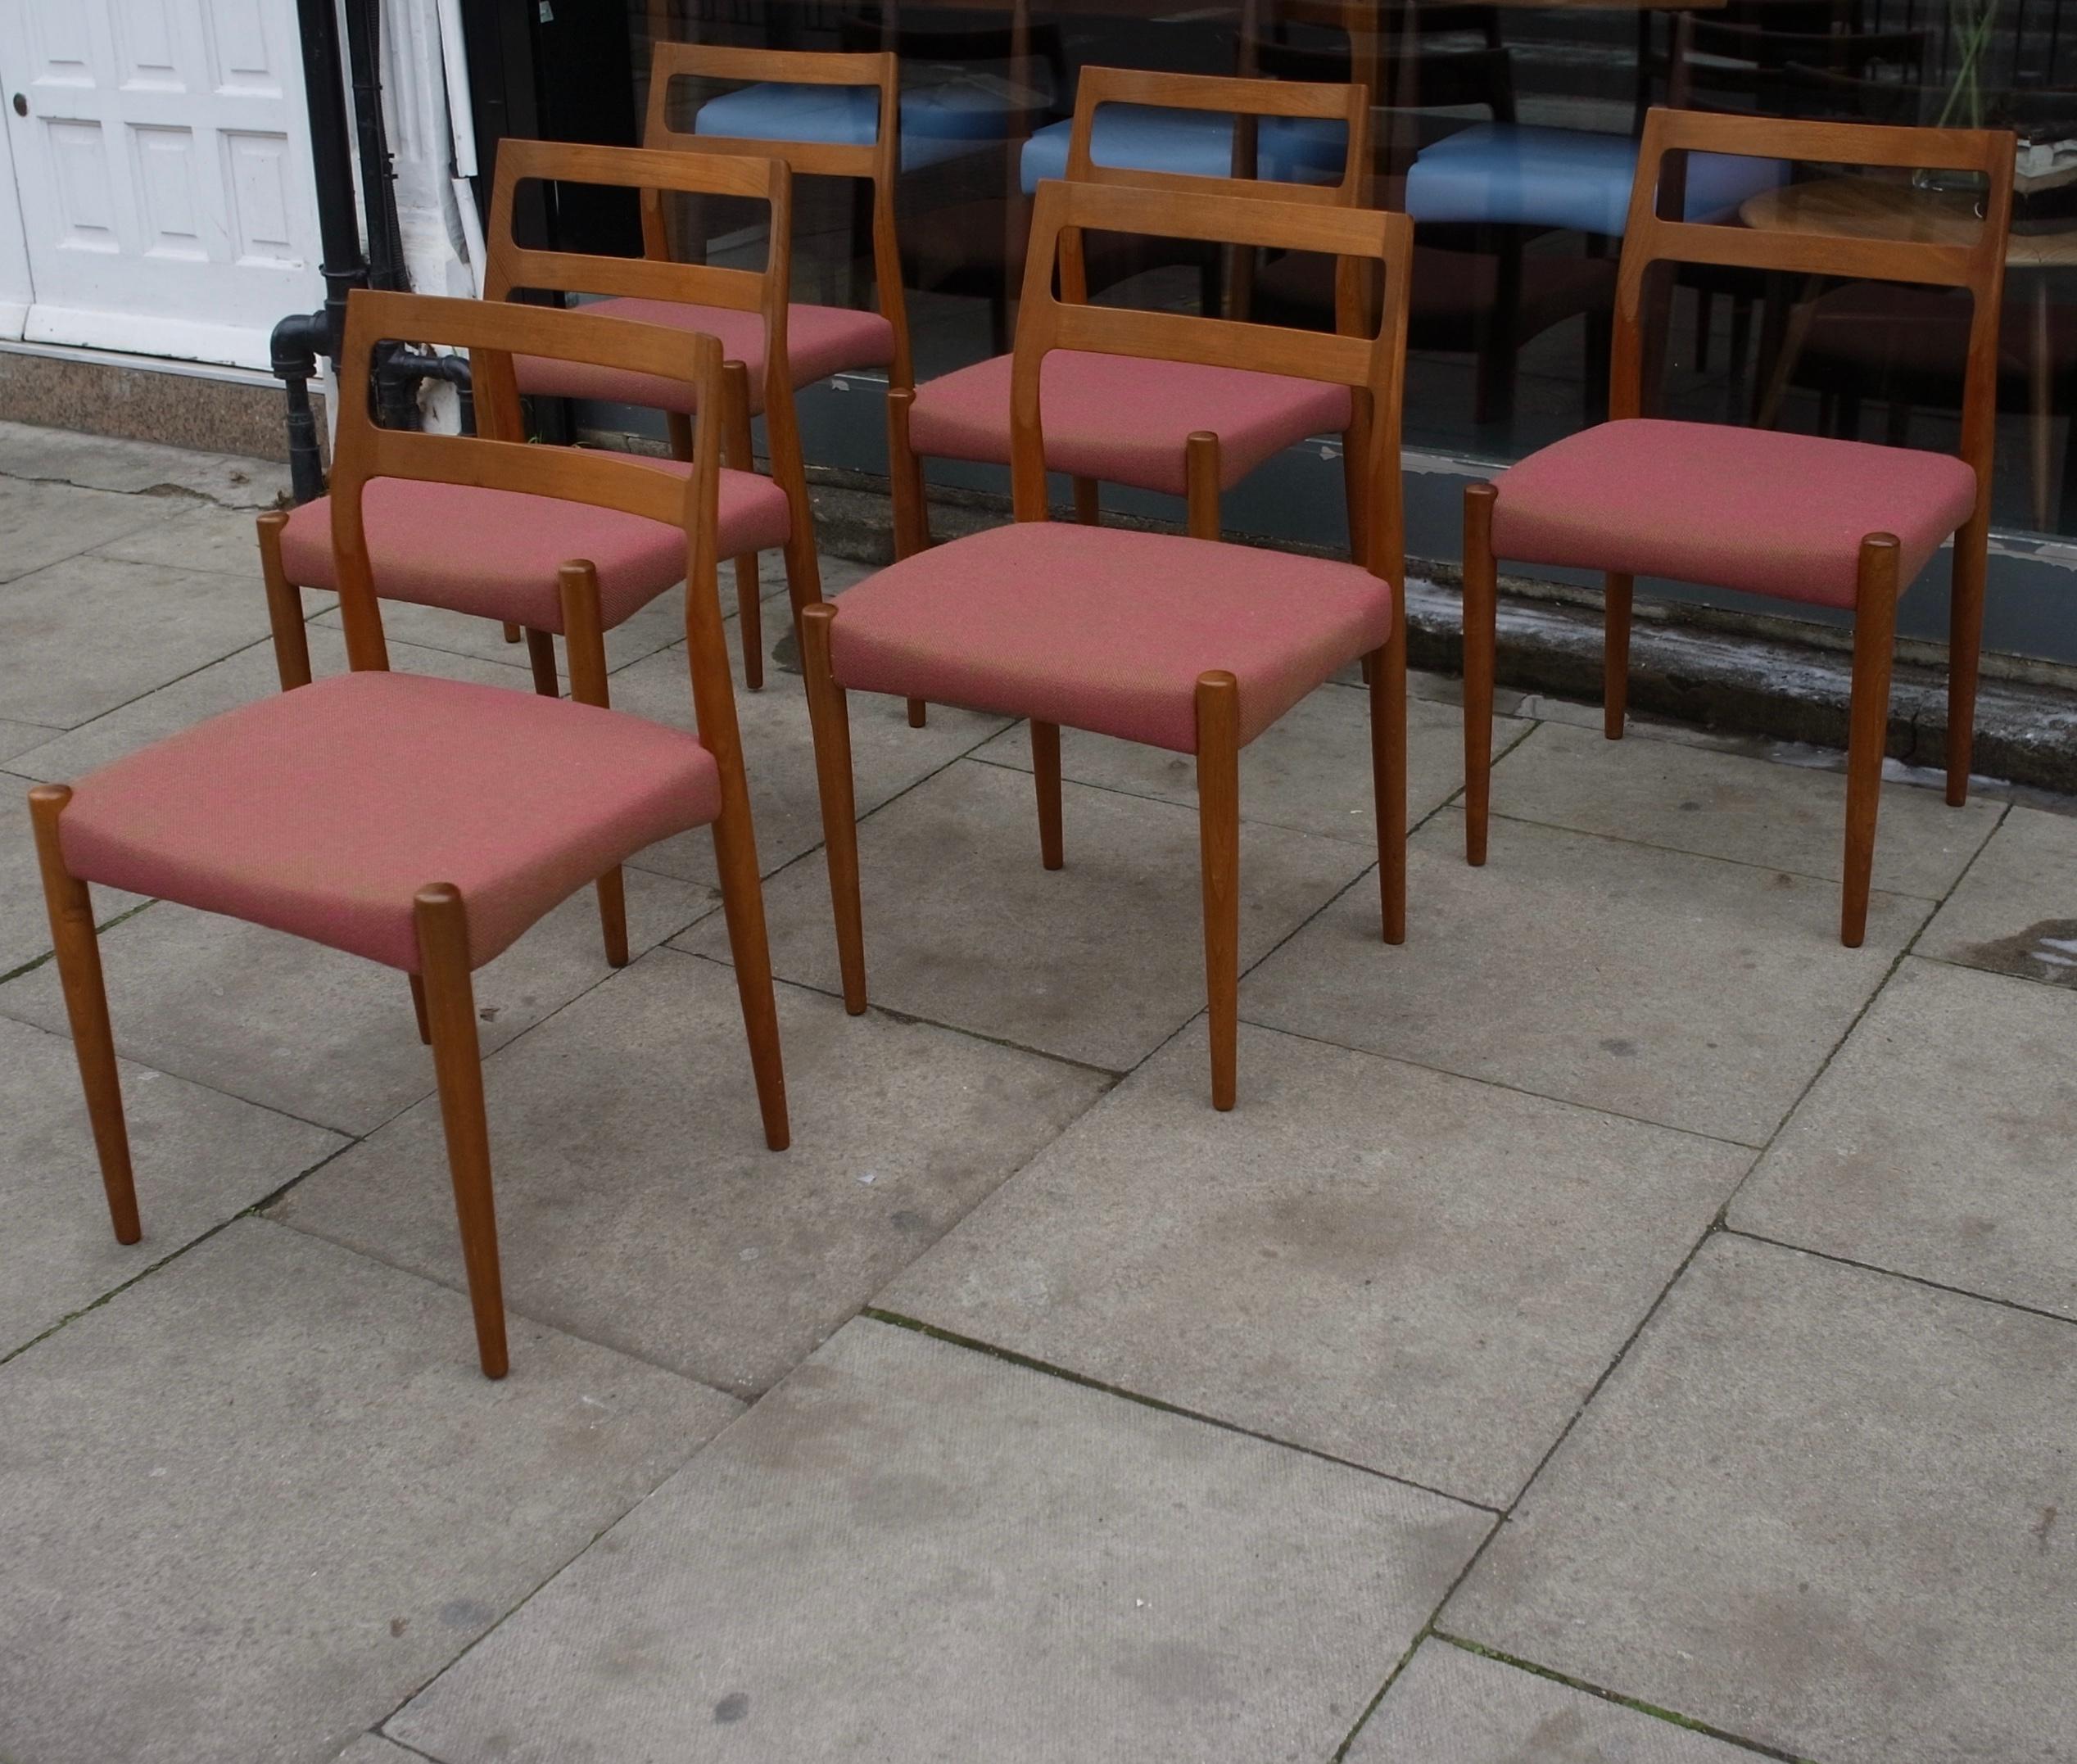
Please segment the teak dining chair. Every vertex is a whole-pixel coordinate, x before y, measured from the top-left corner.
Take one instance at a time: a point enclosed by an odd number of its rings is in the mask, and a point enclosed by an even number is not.
[[[1281,449],[1325,430],[1345,433],[1352,551],[1360,557],[1361,465],[1365,447],[1362,389],[1189,360],[1113,360],[1090,352],[1061,351],[1048,360],[1042,384],[1048,468],[1072,476],[1079,518],[1097,521],[1097,486],[1104,481],[1187,498],[1189,532],[1202,539],[1219,535],[1220,495]],[[1363,87],[1149,72],[1092,66],[1081,70],[1065,165],[1068,181],[1342,207],[1362,204],[1369,170],[1369,106]],[[889,395],[890,461],[898,557],[912,557],[930,543],[921,459],[929,457],[1011,464],[1012,355],[1001,355]],[[1225,152],[1251,171],[1263,123],[1305,120],[1336,129],[1338,177],[1314,183],[1139,169],[1096,162],[1091,135],[1107,106],[1159,120],[1163,111],[1223,121],[1239,142]],[[1352,334],[1361,328],[1362,288],[1357,265],[1337,267],[1337,328]],[[1060,274],[1063,298],[1084,304],[1089,298],[1082,240],[1070,235],[1061,241]]]
[[[711,825],[765,1138],[774,1151],[789,1143],[787,1110],[755,845],[716,588],[722,360],[715,341],[548,309],[357,292],[350,296],[339,384],[364,390],[378,342],[418,341],[468,348],[477,363],[520,352],[565,354],[619,371],[684,378],[702,389],[695,460],[688,474],[660,473],[622,456],[376,428],[364,391],[340,400],[331,508],[342,613],[352,670],[224,713],[66,785],[38,786],[29,798],[58,966],[115,1236],[129,1244],[142,1234],[88,883],[116,886],[286,932],[405,971],[433,1056],[482,1371],[502,1377],[509,1364],[472,976],[558,902],[657,839]],[[592,706],[499,687],[389,672],[364,515],[371,490],[389,482],[473,487],[490,496],[641,518],[679,534],[696,737]],[[564,572],[566,606],[578,604],[574,564]]]
[[[1953,535],[1946,798],[1966,801],[1987,557],[2000,305],[2014,165],[2011,134],[1746,117],[1654,108],[1648,114],[1620,264],[1609,422],[1558,441],[1465,493],[1464,580],[1467,858],[1476,866],[1487,856],[1497,559],[1600,570],[1605,577],[1604,734],[1613,740],[1624,732],[1633,582],[1640,574],[1699,583],[1851,611],[1854,626],[1841,941],[1857,948],[1865,935],[1898,595]],[[1649,418],[1643,414],[1647,271],[1657,262],[1727,266],[1968,289],[1973,299],[1958,457],[1845,440]],[[1843,237],[1714,225],[1660,217],[1659,188],[1668,155],[1750,153],[1898,172],[1934,166],[1982,175],[1984,220],[1972,243]]]
[[[659,292],[700,294],[708,311],[740,314],[784,332],[790,190],[786,169],[767,159],[709,157],[509,138],[500,143],[490,220],[486,299],[503,302],[520,288],[623,292],[586,310],[625,319],[649,319]],[[609,702],[603,636],[680,581],[685,563],[681,530],[613,510],[486,505],[480,486],[398,481],[378,483],[368,495],[365,516],[376,593],[382,597],[497,620],[524,630],[537,691],[559,693],[553,636],[564,637],[573,697],[602,707]],[[649,192],[657,188],[735,196],[766,204],[772,219],[772,253],[762,272],[550,251],[522,247],[512,234],[515,191],[536,179]],[[762,682],[757,551],[783,547],[794,604],[820,599],[812,528],[789,387],[766,400],[774,479],[750,470],[744,367],[726,363],[728,465],[718,472],[719,554],[738,558],[738,602],[746,685]],[[300,589],[337,587],[330,501],[324,499],[259,518],[260,546],[278,671],[284,690],[309,681],[310,671]],[[488,437],[523,440],[519,387],[525,377],[587,376],[630,401],[691,410],[697,389],[667,376],[622,373],[538,355],[474,366],[473,376],[477,430]],[[691,455],[689,417],[673,461],[649,460],[651,469],[683,477]],[[585,604],[574,623],[565,613],[565,563],[581,559],[572,590]]]
[[[1402,942],[1405,921],[1405,638],[1399,445],[1410,224],[1402,215],[1105,184],[1050,182],[1040,187],[1022,297],[1011,399],[1015,522],[920,552],[803,614],[803,645],[845,1006],[859,1013],[867,1002],[846,693],[871,691],[1029,717],[1043,866],[1063,865],[1060,727],[1065,724],[1197,757],[1213,1102],[1225,1110],[1235,1101],[1238,920],[1239,749],[1344,664],[1367,657],[1384,940]],[[1369,414],[1360,488],[1363,566],[1188,537],[1049,521],[1040,387],[1045,360],[1064,349],[1152,362],[1193,363],[1310,379],[1356,393]],[[1371,336],[1296,332],[1215,318],[1096,306],[1055,296],[1054,264],[1079,228],[1106,228],[1251,247],[1320,251],[1383,267],[1382,320]]]

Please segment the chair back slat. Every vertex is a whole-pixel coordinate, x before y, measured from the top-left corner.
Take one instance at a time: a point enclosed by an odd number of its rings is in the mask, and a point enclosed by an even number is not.
[[[826,176],[866,181],[871,186],[871,240],[876,299],[894,332],[894,359],[889,369],[890,384],[912,386],[913,373],[894,202],[899,161],[898,58],[890,52],[790,51],[658,41],[653,49],[643,145],[651,150],[767,158],[781,161],[796,176]],[[680,79],[731,83],[871,88],[876,94],[876,129],[872,142],[857,143],[701,134],[673,123],[672,88]],[[660,198],[645,198],[644,237],[653,255],[665,255]]]
[[[1129,184],[1054,181],[1041,183],[1035,205],[1013,364],[1011,409],[1012,493],[1018,519],[1045,519],[1048,511],[1039,390],[1044,355],[1057,349],[1265,372],[1348,387],[1363,418],[1355,427],[1366,436],[1360,482],[1370,512],[1369,568],[1396,582],[1402,572],[1399,444],[1413,227],[1405,215],[1224,194],[1191,194]],[[1065,240],[1089,228],[1243,247],[1322,253],[1382,274],[1378,328],[1369,336],[1304,332],[1220,318],[1090,305],[1056,292],[1055,272]]]
[[[2014,137],[2004,131],[1921,129],[1855,122],[1781,119],[1658,107],[1646,113],[1622,251],[1613,332],[1609,409],[1612,418],[1642,414],[1646,274],[1655,263],[1690,263],[1818,276],[1966,288],[1974,302],[1962,394],[1961,455],[1976,471],[1978,521],[1988,519],[1997,390],[1997,337],[2009,233],[2015,161]],[[1880,237],[1694,222],[1660,215],[1661,205],[1680,210],[1686,169],[1666,177],[1668,155],[1717,154],[1901,172],[1938,169],[1978,174],[1984,179],[1980,220],[1965,243],[1953,241],[1951,214],[1939,237]],[[1898,231],[1907,233],[1912,219],[1902,214]]]

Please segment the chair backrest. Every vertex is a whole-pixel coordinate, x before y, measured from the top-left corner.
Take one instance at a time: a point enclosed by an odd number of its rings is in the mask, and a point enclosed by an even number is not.
[[[500,142],[488,223],[484,298],[500,302],[527,289],[665,300],[759,314],[767,339],[762,401],[775,479],[791,493],[800,483],[800,446],[786,343],[791,246],[791,174],[785,162],[768,157],[619,147],[508,138]],[[643,257],[609,256],[523,246],[514,234],[519,187],[536,179],[636,190],[647,210],[667,194],[713,195],[764,203],[769,215],[767,256],[762,271],[674,261],[647,246]],[[482,432],[520,438],[516,388],[494,360],[488,373],[474,376]],[[794,510],[797,522],[810,519],[805,507]]]
[[[332,534],[349,663],[355,670],[387,668],[387,654],[366,541],[363,506],[365,487],[373,479],[399,478],[508,491],[618,511],[682,529],[686,541],[686,618],[693,699],[702,739],[728,776],[740,775],[740,746],[717,590],[718,475],[725,417],[720,344],[712,337],[566,309],[357,290],[348,296],[330,491]],[[381,428],[374,420],[371,391],[377,348],[385,342],[432,343],[468,351],[474,373],[510,375],[514,355],[542,356],[692,382],[699,392],[693,464],[677,471],[636,455],[526,443],[516,439]],[[432,532],[423,536],[428,547],[468,544],[467,533]]]
[[[781,161],[794,175],[862,179],[871,186],[871,251],[878,309],[894,328],[895,352],[889,379],[898,387],[913,383],[894,205],[895,183],[899,164],[898,58],[890,52],[853,52],[761,49],[659,41],[654,47],[643,140],[649,149],[758,156]],[[681,79],[738,84],[772,84],[870,88],[877,93],[877,127],[869,142],[837,142],[699,134],[673,123],[672,86]],[[645,246],[657,256],[667,256],[659,199],[645,199]]]
[[[1346,207],[1362,206],[1368,199],[1370,171],[1370,104],[1366,89],[1358,84],[1153,72],[1088,66],[1079,75],[1066,172],[1070,182]],[[1235,122],[1233,173],[1224,178],[1100,165],[1091,156],[1096,114],[1108,103],[1233,115]],[[1341,124],[1345,133],[1342,176],[1330,185],[1257,179],[1259,124],[1264,118],[1307,119]],[[1361,265],[1345,260],[1336,266],[1337,328],[1360,329],[1364,303]],[[1079,237],[1070,229],[1059,252],[1061,289],[1070,301],[1088,298],[1085,258]],[[1237,312],[1246,312],[1254,253],[1236,253],[1233,305]]]
[[[1997,386],[1997,341],[2014,175],[2015,139],[2009,132],[1912,129],[1856,123],[1753,117],[1656,107],[1649,111],[1640,142],[1620,265],[1613,331],[1609,414],[1612,418],[1641,415],[1646,276],[1655,262],[1686,263],[1968,289],[1974,299],[1962,405],[1961,456],[1976,470],[1979,520],[1988,516]],[[1714,153],[1894,171],[1944,169],[1980,174],[1984,179],[1979,220],[1938,206],[1940,198],[1926,192],[1924,212],[1900,214],[1897,231],[1916,230],[1919,237],[1879,237],[1687,221],[1663,215],[1661,207],[1681,212],[1686,166],[1667,175],[1667,156]]]
[[[1302,83],[1247,77],[1163,73],[1092,66],[1080,70],[1070,130],[1066,176],[1077,183],[1119,183],[1174,192],[1262,197],[1271,200],[1354,206],[1364,202],[1369,165],[1370,99],[1360,84]],[[1106,165],[1092,158],[1092,133],[1097,111],[1106,104],[1122,104],[1233,115],[1236,120],[1234,167],[1230,175],[1219,178]],[[1257,179],[1257,130],[1265,118],[1310,119],[1342,124],[1346,132],[1342,174],[1332,184]]]
[[[1058,349],[1254,370],[1349,387],[1358,406],[1354,429],[1368,436],[1360,480],[1369,513],[1367,568],[1397,584],[1404,570],[1400,473],[1401,416],[1413,231],[1405,215],[1233,194],[1203,194],[1133,185],[1048,180],[1038,188],[1015,347],[1011,397],[1012,491],[1016,518],[1042,521],[1048,514],[1039,379],[1044,355]],[[1057,295],[1053,274],[1064,237],[1084,228],[1250,247],[1319,253],[1382,269],[1381,314],[1375,332],[1367,336],[1301,331],[1222,318],[1090,305]]]

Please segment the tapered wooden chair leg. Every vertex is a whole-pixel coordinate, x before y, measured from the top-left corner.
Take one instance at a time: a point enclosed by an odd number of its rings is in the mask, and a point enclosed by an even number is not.
[[[1610,572],[1604,578],[1604,737],[1610,740],[1620,740],[1624,733],[1627,714],[1633,581],[1630,575]]]
[[[758,561],[754,554],[735,559],[738,614],[744,682],[747,690],[762,690],[764,657]]]
[[[258,518],[258,539],[273,645],[280,684],[284,691],[310,683],[312,675],[300,588],[287,581],[281,553],[281,534],[289,518],[285,511],[270,510]]]
[[[31,817],[59,975],[115,1237],[124,1245],[138,1242],[141,1231],[117,1064],[108,1014],[97,940],[88,885],[68,871],[62,853],[58,821],[73,793],[66,785],[38,785],[29,792]]]
[[[1373,654],[1369,688],[1374,807],[1377,819],[1382,940],[1393,946],[1405,943],[1406,928],[1407,766],[1406,706],[1406,655],[1404,608],[1395,608],[1395,631],[1391,642]]]
[[[1858,948],[1864,942],[1883,762],[1886,747],[1898,581],[1898,541],[1890,535],[1870,535],[1862,541],[1858,562],[1849,722],[1844,875],[1842,895],[1840,940],[1848,948]]]
[[[1043,867],[1049,871],[1061,870],[1064,864],[1060,730],[1059,725],[1033,720],[1029,726]]]
[[[1215,1110],[1233,1108],[1237,1093],[1239,825],[1238,683],[1232,672],[1215,671],[1200,675],[1196,685],[1197,762],[1205,948],[1212,1097]]]
[[[694,428],[691,417],[686,414],[672,412],[666,414],[667,435],[672,459],[689,463],[694,456]]]
[[[439,883],[419,889],[414,908],[423,982],[458,1220],[482,1372],[490,1379],[505,1377],[509,1362],[476,1010],[473,1000],[466,909],[459,891],[451,884]]]
[[[1201,430],[1188,436],[1186,443],[1187,530],[1192,538],[1216,541],[1221,533],[1220,449],[1217,434]]]
[[[833,676],[830,663],[831,629],[838,608],[826,602],[803,612],[801,653],[815,749],[827,867],[846,1011],[858,1015],[867,1007],[853,767],[846,694]]]
[[[421,1043],[431,1045],[432,1034],[423,979],[419,975],[413,974],[408,976],[418,1032]]]
[[[1071,480],[1073,505],[1077,522],[1087,526],[1101,525],[1100,486],[1096,480],[1077,477]]]
[[[910,436],[910,416],[915,395],[912,388],[894,387],[889,392],[889,469],[894,504],[894,544],[897,562],[915,555],[930,545],[927,508],[921,459],[914,453]],[[906,701],[907,721],[912,729],[927,726],[927,701],[912,697]]]
[[[523,632],[535,692],[542,696],[559,697],[562,692],[555,658],[553,636],[550,632],[525,627]]]
[[[1365,473],[1370,450],[1371,419],[1368,395],[1360,390],[1353,393],[1352,422],[1343,435],[1342,459],[1346,509],[1351,560],[1360,566],[1368,564],[1369,542],[1369,505]]]
[[[560,567],[559,584],[573,702],[609,708],[609,691],[596,569],[588,560],[573,560]],[[630,959],[623,872],[617,865],[596,878],[595,887],[605,952],[610,966],[624,967]]]
[[[506,622],[501,626],[504,640],[509,645],[518,645],[522,641],[523,635],[522,628],[516,623]]]
[[[753,833],[749,821],[747,798],[731,799],[725,791],[723,812],[713,830],[727,933],[766,1140],[770,1150],[785,1151],[790,1141],[786,1095],[767,929]]]
[[[764,681],[758,559],[753,552],[734,559],[744,677],[746,690],[760,690]],[[727,405],[723,461],[731,469],[748,473],[755,471],[749,378],[744,363],[731,360],[722,364],[723,387]]]
[[[1966,803],[1971,760],[1987,564],[1988,517],[1975,516],[1957,533],[1953,554],[1946,749],[1946,801],[1959,807]]]
[[[1490,483],[1477,483],[1466,487],[1463,563],[1464,683],[1466,848],[1468,863],[1478,866],[1486,861],[1489,814],[1496,616],[1496,569],[1490,528],[1497,488]]]

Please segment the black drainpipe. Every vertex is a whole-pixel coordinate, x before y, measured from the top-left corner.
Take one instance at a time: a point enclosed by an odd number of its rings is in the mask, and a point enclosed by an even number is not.
[[[324,487],[320,447],[308,388],[321,354],[336,362],[343,332],[345,301],[350,289],[369,285],[356,213],[348,119],[341,66],[340,47],[333,0],[297,0],[313,171],[319,215],[325,302],[316,312],[284,318],[271,333],[271,369],[285,383],[292,495],[299,504],[323,494]]]
[[[272,371],[285,382],[292,496],[300,504],[324,493],[319,437],[307,388],[323,354],[337,371],[346,293],[356,286],[400,291],[408,286],[381,93],[379,0],[345,0],[346,44],[354,92],[351,129],[342,79],[336,11],[331,0],[298,0],[326,295],[319,311],[284,318],[272,333]],[[460,355],[420,355],[390,343],[378,356],[375,377],[378,420],[387,427],[410,427],[416,416],[412,387],[433,378],[455,384],[461,396],[464,427],[473,427],[468,363]],[[356,217],[351,140],[357,133],[364,214]]]

